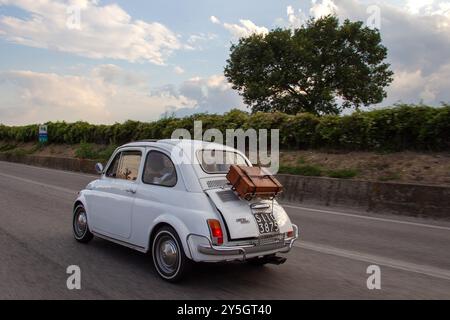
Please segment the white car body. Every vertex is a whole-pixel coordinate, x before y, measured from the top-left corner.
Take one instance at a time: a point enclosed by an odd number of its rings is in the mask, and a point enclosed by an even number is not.
[[[222,145],[190,140],[160,140],[135,142],[117,148],[102,173],[100,178],[89,183],[84,190],[80,191],[74,207],[81,204],[85,208],[90,231],[96,236],[145,252],[151,250],[151,241],[153,233],[162,225],[170,225],[177,233],[182,243],[182,247],[187,258],[196,262],[211,262],[241,260],[289,251],[298,236],[298,229],[291,222],[285,211],[276,200],[257,200],[249,201],[238,198],[227,183],[225,174],[209,174],[204,171],[195,155],[198,150],[210,149],[231,151],[240,155],[251,165],[247,158],[237,150]],[[153,150],[161,152],[170,157],[176,167],[177,184],[171,187],[143,183],[142,174],[147,153]],[[142,155],[137,179],[133,181],[107,177],[105,173],[117,153],[130,150],[140,151]],[[279,228],[278,234],[261,236],[250,206],[256,204],[272,210]],[[223,234],[223,243],[219,245],[213,243],[207,219],[219,219]]]

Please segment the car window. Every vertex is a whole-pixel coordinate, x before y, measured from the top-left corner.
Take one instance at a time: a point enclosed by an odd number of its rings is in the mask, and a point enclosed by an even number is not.
[[[109,166],[107,170],[105,175],[108,177],[113,178],[117,177],[116,176],[118,166],[121,154],[120,152],[116,154],[116,155]]]
[[[141,151],[125,151],[116,155],[116,156],[106,172],[106,176],[113,178],[135,181],[137,179],[141,157]]]
[[[207,173],[213,174],[220,173],[228,173],[229,169],[232,164],[241,165],[248,165],[244,157],[237,153],[232,151],[216,150],[200,150],[197,154],[200,164],[203,170]]]
[[[142,181],[147,184],[159,185],[161,186],[172,187],[176,185],[177,180],[177,176],[175,167],[173,163],[169,157],[163,153],[158,151],[150,151],[147,155],[143,173]]]

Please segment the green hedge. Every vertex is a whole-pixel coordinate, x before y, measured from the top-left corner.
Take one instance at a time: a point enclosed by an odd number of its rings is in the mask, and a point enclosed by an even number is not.
[[[203,129],[216,128],[223,132],[227,129],[247,128],[262,129],[280,129],[280,140],[281,148],[290,149],[322,148],[356,150],[385,150],[394,151],[410,149],[415,150],[450,150],[450,105],[444,105],[438,108],[419,105],[399,105],[392,108],[381,109],[364,112],[355,112],[351,115],[339,116],[325,116],[319,117],[309,114],[287,115],[279,112],[250,114],[239,110],[233,110],[223,115],[197,114],[183,118],[166,118],[156,121],[147,123],[135,121],[127,121],[122,124],[117,123],[112,125],[94,125],[84,122],[67,123],[63,122],[48,122],[49,142],[73,144],[82,142],[102,144],[120,144],[136,140],[169,138],[173,130],[181,127],[193,132],[193,120],[201,120],[203,124]],[[0,125],[0,140],[19,142],[37,141],[38,131],[38,125],[32,125],[11,127]]]

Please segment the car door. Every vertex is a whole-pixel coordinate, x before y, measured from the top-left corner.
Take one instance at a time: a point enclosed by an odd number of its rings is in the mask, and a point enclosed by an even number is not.
[[[145,246],[148,242],[148,232],[154,221],[159,215],[168,213],[172,211],[174,204],[178,202],[180,198],[185,197],[185,188],[181,186],[178,182],[179,177],[175,166],[168,153],[155,148],[147,149],[147,153],[143,162],[141,182],[138,188],[134,205],[132,230],[133,236],[132,243],[139,246]]]
[[[133,206],[136,192],[139,182],[138,178],[141,165],[142,155],[142,150],[138,148],[120,150],[116,153],[105,172],[100,181],[95,187],[89,200],[91,221],[93,230],[99,233],[116,238],[129,239],[131,235],[131,229]]]

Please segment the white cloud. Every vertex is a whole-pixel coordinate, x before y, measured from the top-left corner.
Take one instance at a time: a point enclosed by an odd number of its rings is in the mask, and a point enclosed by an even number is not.
[[[92,77],[101,79],[103,82],[108,83],[124,86],[131,86],[135,88],[142,88],[147,85],[146,76],[143,74],[135,72],[125,70],[118,66],[113,64],[104,64],[94,67],[90,72]]]
[[[219,74],[220,75],[213,75],[206,79],[206,83],[209,88],[217,88],[221,90],[221,91],[225,91],[231,89],[232,86],[227,80],[224,76]]]
[[[146,80],[114,65],[102,65],[92,69],[87,75],[61,75],[54,73],[44,73],[29,71],[12,71],[0,72],[0,119],[7,119],[7,124],[22,124],[61,120],[71,121],[84,120],[95,123],[111,123],[128,119],[147,121],[157,119],[169,106],[173,109],[186,108],[194,108],[198,102],[181,94],[174,95],[166,94],[151,94]]]
[[[266,27],[258,26],[250,20],[246,19],[240,19],[238,24],[225,23],[221,23],[219,19],[214,16],[211,16],[210,19],[214,24],[220,24],[231,33],[234,37],[238,38],[243,37],[247,37],[253,34],[266,34],[270,31]]]
[[[338,7],[333,0],[311,0],[310,3],[309,16],[318,19],[325,16],[330,15],[337,15]],[[298,28],[302,26],[309,18],[304,14],[300,8],[296,12],[293,6],[289,5],[286,9],[287,18],[288,22],[288,26],[291,28]]]
[[[179,75],[184,73],[185,71],[182,67],[178,66],[176,66],[174,67],[174,71],[176,74],[180,74]]]
[[[196,101],[195,108],[167,108],[168,113],[173,112],[178,116],[183,116],[201,112],[216,113],[220,114],[228,111],[233,108],[246,109],[241,97],[231,87],[231,85],[224,76],[220,74],[216,74],[208,77],[194,77],[185,81],[178,87],[171,85],[160,88],[158,92],[164,92],[169,95],[176,96],[183,96],[189,99]]]
[[[312,17],[316,18],[320,18],[324,16],[331,15],[336,13],[337,7],[335,3],[331,0],[321,0],[323,1],[312,0],[312,5],[310,9],[310,13]]]
[[[214,16],[210,16],[210,21],[215,24],[220,24],[220,20],[216,17]]]
[[[394,80],[390,88],[388,88],[388,102],[392,104],[397,102],[412,103],[422,102],[426,104],[437,104],[443,101],[450,101],[450,96],[448,93],[448,88],[450,88],[450,63],[442,67],[437,71],[428,75],[423,73],[420,69],[411,71],[403,70],[397,71],[394,77]]]
[[[176,34],[159,22],[148,22],[132,19],[129,14],[116,4],[100,5],[94,0],[68,0],[59,2],[47,0],[0,0],[0,6],[5,5],[15,6],[27,12],[30,17],[22,18],[11,16],[0,16],[0,37],[14,43],[34,47],[51,49],[96,59],[105,58],[120,59],[133,62],[140,61],[146,61],[160,65],[164,63],[170,53],[183,47]],[[69,28],[77,8],[79,8],[79,28]]]
[[[35,120],[46,121],[45,119],[57,119],[61,116],[72,118],[74,121],[85,113],[94,119],[98,119],[105,115],[105,119],[111,115],[106,108],[106,95],[114,93],[108,88],[103,86],[100,78],[87,79],[83,77],[73,76],[62,76],[52,73],[37,73],[30,71],[10,71],[0,73],[0,92],[1,110],[0,108],[1,119],[7,119],[11,123],[31,123]]]
[[[294,28],[298,28],[306,21],[306,17],[303,13],[301,9],[298,9],[298,13],[297,14],[292,6],[288,6],[286,11],[287,11],[288,22],[289,22],[290,27]]]
[[[408,12],[412,14],[423,15],[439,15],[450,16],[450,3],[446,0],[406,0],[406,8]]]
[[[145,76],[141,74],[127,71],[115,65],[109,64],[94,67],[83,75],[73,74],[67,75],[19,70],[0,72],[0,118],[4,124],[17,125],[62,120],[70,122],[83,120],[94,123],[107,123],[122,122],[128,119],[144,121],[151,121],[157,119],[164,113],[175,113],[178,117],[200,112],[221,113],[228,111],[232,108],[245,108],[241,98],[224,76],[219,74],[203,77],[194,77],[187,80],[178,85],[167,85],[161,88],[151,89]]]
[[[409,12],[414,14],[418,14],[422,11],[425,10],[429,10],[431,6],[434,2],[434,0],[407,0],[406,3],[406,7]]]
[[[210,45],[210,42],[216,39],[217,39],[217,35],[213,33],[196,33],[198,34],[193,34],[188,37],[186,46],[193,50],[202,50],[204,49],[204,45]]]

